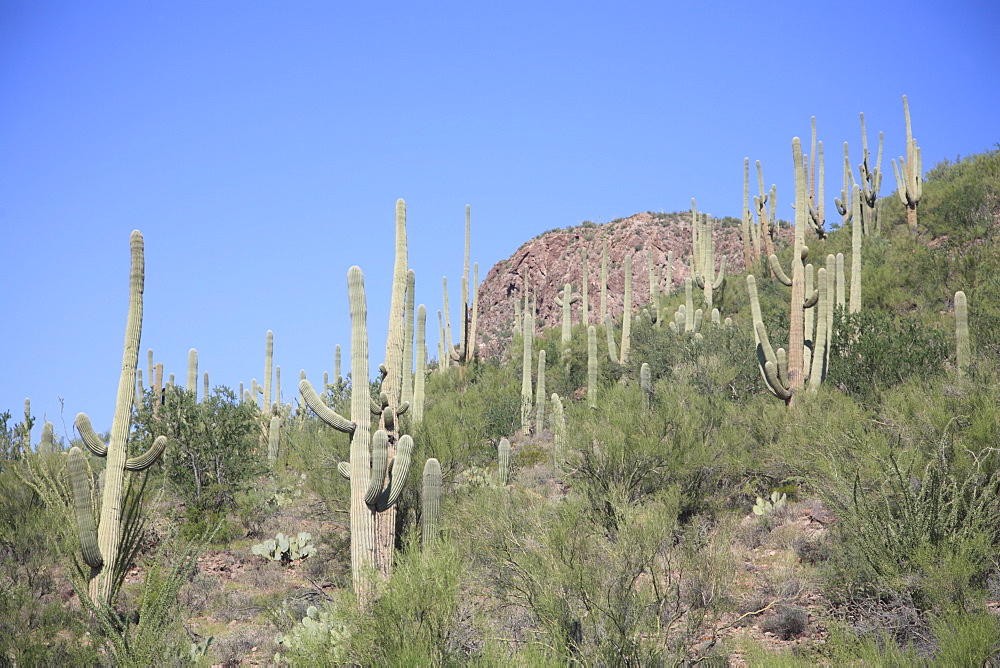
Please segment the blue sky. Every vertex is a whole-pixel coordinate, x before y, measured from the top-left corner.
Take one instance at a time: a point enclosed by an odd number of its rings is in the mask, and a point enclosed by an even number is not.
[[[373,351],[384,345],[391,273],[394,201],[401,196],[408,204],[411,266],[417,273],[417,299],[433,314],[441,305],[441,275],[449,276],[453,304],[459,300],[465,204],[473,206],[472,257],[483,275],[526,240],[548,229],[654,211],[687,210],[691,197],[714,216],[740,215],[743,157],[762,160],[767,184],[776,183],[782,216],[791,217],[791,137],[808,137],[813,114],[827,153],[828,220],[836,217],[831,196],[840,191],[842,142],[850,142],[852,164],[860,159],[859,111],[865,112],[870,145],[885,131],[883,196],[895,189],[888,160],[905,150],[901,95],[907,94],[926,170],[941,160],[992,148],[1000,138],[1000,6],[994,2],[628,2],[612,3],[34,2],[0,1],[0,297],[4,319],[0,365],[0,407],[20,417],[24,398],[62,434],[78,411],[88,412],[99,430],[111,427],[128,300],[128,233],[140,228],[146,239],[145,315],[140,366],[148,348],[183,382],[188,349],[196,348],[213,384],[237,385],[263,376],[265,333],[271,328],[286,401],[293,397],[299,368],[316,381],[333,368],[333,346],[350,342],[345,273],[355,263],[366,272]]]

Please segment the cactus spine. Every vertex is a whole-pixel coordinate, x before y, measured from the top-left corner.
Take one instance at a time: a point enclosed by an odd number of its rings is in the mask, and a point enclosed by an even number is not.
[[[917,236],[917,206],[922,194],[922,173],[921,152],[912,134],[911,121],[907,98],[904,94],[903,101],[906,129],[906,157],[900,157],[898,167],[895,160],[892,161],[894,174],[897,185],[897,194],[906,209],[907,223],[911,236]]]
[[[957,373],[960,380],[968,371],[971,357],[968,324],[968,314],[967,299],[964,291],[957,291],[954,296],[956,332],[956,357]]]
[[[422,543],[425,549],[437,542],[439,529],[442,477],[441,467],[437,458],[429,458],[425,463],[422,478],[422,494],[421,529]]]
[[[141,332],[144,279],[144,250],[143,237],[139,231],[133,231],[130,240],[131,251],[130,296],[123,356],[110,442],[106,445],[94,433],[88,417],[82,413],[78,414],[75,423],[86,445],[95,455],[107,458],[99,524],[97,532],[97,546],[101,559],[99,564],[94,557],[88,563],[91,567],[89,592],[91,600],[97,604],[108,605],[112,603],[115,576],[125,564],[120,564],[121,533],[125,470],[140,471],[149,467],[159,458],[167,444],[165,436],[158,437],[147,452],[135,458],[127,458],[127,448],[135,390],[135,377]]]

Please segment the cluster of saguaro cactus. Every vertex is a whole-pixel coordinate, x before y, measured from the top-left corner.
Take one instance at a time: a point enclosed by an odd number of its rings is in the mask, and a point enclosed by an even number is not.
[[[409,435],[398,436],[399,417],[410,407],[401,401],[404,325],[404,302],[407,283],[405,209],[404,200],[398,200],[396,207],[396,249],[385,363],[381,367],[383,378],[379,405],[373,405],[366,383],[360,382],[351,390],[351,419],[347,420],[325,405],[307,380],[300,381],[300,390],[306,401],[320,419],[335,429],[351,434],[350,463],[339,470],[351,480],[351,505],[350,512],[352,573],[355,591],[362,606],[369,604],[374,594],[367,573],[374,571],[387,578],[391,575],[393,546],[395,542],[395,505],[406,481],[412,457],[413,441]],[[352,333],[351,348],[351,376],[355,379],[369,379],[367,309],[362,270],[354,265],[347,273]],[[372,435],[371,416],[377,413],[379,418],[378,430]]]
[[[126,457],[135,389],[135,380],[141,331],[144,281],[144,246],[141,232],[133,231],[130,239],[131,251],[130,296],[123,359],[110,442],[105,445],[91,427],[90,419],[83,413],[78,414],[75,423],[86,445],[94,455],[107,458],[99,523],[95,529],[91,501],[90,483],[82,451],[74,446],[70,452],[70,471],[84,560],[90,568],[90,598],[96,604],[109,605],[112,601],[115,579],[125,565],[121,562],[122,522],[125,471],[144,471],[159,458],[168,443],[165,437],[158,437],[146,453],[132,458]]]
[[[429,458],[425,463],[422,476],[421,535],[423,545],[425,549],[437,542],[439,534],[439,526],[442,480],[442,474],[439,461],[435,458]]]
[[[880,222],[878,216],[878,193],[882,181],[881,164],[883,149],[883,133],[879,131],[879,144],[876,161],[873,169],[869,163],[869,154],[863,111],[860,115],[861,126],[863,159],[859,167],[860,184],[861,190],[862,231],[864,235],[877,234]],[[846,156],[846,142],[845,144],[845,158]]]
[[[810,227],[820,239],[826,238],[825,223],[824,186],[825,181],[823,145],[822,141],[817,142],[816,127],[816,120],[814,115],[811,119],[811,152],[806,164],[809,192],[808,197],[808,216],[806,220]],[[818,153],[818,184],[817,181],[817,151]]]
[[[683,333],[691,335],[698,336],[700,331],[703,318],[703,309],[694,309],[693,298],[693,282],[690,276],[685,279],[685,303],[680,305],[674,315],[674,320],[667,325],[673,333]]]
[[[907,99],[904,94],[903,101],[906,130],[906,157],[900,156],[898,166],[895,160],[891,161],[897,185],[897,194],[906,210],[907,224],[911,235],[915,236],[917,232],[917,206],[922,194],[922,171],[921,152],[912,134],[911,119]]]
[[[451,336],[446,277],[443,281],[444,287],[444,299],[443,303],[444,313],[447,359],[442,359],[441,363],[446,365],[449,359],[464,366],[472,362],[475,356],[478,318],[478,263],[474,263],[474,272],[471,288],[471,303],[470,299],[470,282],[469,271],[471,236],[471,207],[466,204],[465,213],[466,222],[465,233],[464,262],[462,284],[461,324],[459,331],[459,345],[454,347]]]
[[[759,236],[763,241],[765,258],[769,258],[774,252],[774,239],[777,229],[776,210],[777,212],[776,185],[772,184],[769,194],[765,194],[761,162],[757,159],[756,164],[759,194],[754,197],[754,207],[758,221]],[[770,275],[770,266],[764,261],[763,271]],[[755,248],[759,249],[760,245],[757,241]]]
[[[790,279],[781,268],[775,255],[770,256],[771,267],[781,282],[791,287],[790,327],[787,353],[782,347],[775,351],[771,347],[761,315],[754,275],[747,275],[747,282],[750,299],[759,364],[770,391],[790,405],[794,402],[795,395],[803,387],[809,372],[806,355],[806,325],[805,310],[814,307],[819,298],[819,290],[806,295],[806,269],[802,261],[809,255],[804,236],[808,213],[808,204],[806,184],[806,172],[800,141],[797,136],[792,143],[795,174],[796,208],[796,220],[792,262],[792,275]]]
[[[692,197],[692,250],[690,275],[697,286],[703,290],[705,303],[708,307],[712,307],[714,299],[714,291],[718,290],[725,284],[726,257],[724,254],[717,270],[715,266],[715,243],[712,231],[712,219],[708,216],[698,214],[696,200]]]

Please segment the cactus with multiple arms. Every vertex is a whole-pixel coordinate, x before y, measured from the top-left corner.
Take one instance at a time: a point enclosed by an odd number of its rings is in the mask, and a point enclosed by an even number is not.
[[[917,236],[917,206],[922,195],[922,171],[921,152],[912,134],[910,114],[907,99],[904,94],[903,100],[906,130],[906,157],[900,157],[898,167],[895,160],[891,161],[897,185],[897,195],[906,209],[907,223],[911,236]]]
[[[722,257],[717,271],[715,265],[715,244],[712,229],[712,222],[710,217],[697,214],[696,200],[692,197],[692,238],[691,277],[695,284],[703,290],[705,304],[710,308],[713,304],[713,293],[724,285],[726,264],[726,256]]]
[[[144,247],[142,234],[135,230],[131,236],[130,302],[128,312],[124,351],[110,442],[105,445],[91,427],[89,418],[83,413],[78,414],[75,423],[87,447],[97,456],[107,458],[99,524],[97,528],[96,553],[89,544],[83,548],[90,567],[90,599],[96,604],[111,605],[117,580],[127,565],[120,551],[122,543],[122,524],[125,471],[144,471],[159,458],[168,443],[165,437],[158,437],[145,454],[131,458],[127,458],[127,448],[135,390],[135,376],[141,332],[144,279]],[[88,520],[80,515],[82,492],[82,488],[74,491],[81,530]],[[71,471],[76,485],[87,483],[86,475],[80,476],[78,466],[76,472]],[[82,452],[75,456],[79,465]],[[88,525],[93,526],[92,515]]]
[[[818,302],[819,294],[817,290],[806,296],[804,258],[808,257],[808,249],[803,241],[808,213],[806,174],[800,140],[796,137],[792,141],[796,189],[796,219],[794,243],[792,255],[792,275],[790,280],[782,270],[775,255],[770,258],[771,265],[781,281],[792,288],[788,352],[780,348],[776,352],[771,347],[761,315],[755,279],[751,274],[747,278],[759,364],[770,391],[791,406],[796,393],[803,387],[809,371],[805,363],[805,309],[813,307]]]
[[[807,163],[808,172],[807,179],[809,184],[808,213],[807,222],[820,239],[824,239],[826,235],[825,226],[824,187],[824,162],[823,145],[821,141],[817,143],[816,134],[816,120],[813,116],[811,120],[812,133],[811,154]],[[816,165],[817,159],[818,150],[818,187]]]
[[[879,131],[879,145],[874,170],[869,165],[869,154],[863,111],[860,114],[862,137],[863,160],[859,167],[860,184],[862,197],[862,234],[869,235],[875,233],[878,227],[877,210],[878,192],[880,188],[882,177],[880,169],[883,149],[883,133]]]

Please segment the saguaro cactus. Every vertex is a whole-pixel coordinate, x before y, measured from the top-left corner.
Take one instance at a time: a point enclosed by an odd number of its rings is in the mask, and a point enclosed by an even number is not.
[[[552,418],[551,418],[553,434],[553,469],[557,474],[561,472],[566,459],[566,448],[567,428],[563,404],[558,394],[554,392],[551,396],[552,406]]]
[[[508,439],[502,438],[499,443],[498,448],[498,475],[500,484],[505,486],[510,483],[511,469],[511,445]]]
[[[198,354],[196,349],[193,348],[189,350],[188,358],[187,377],[185,388],[186,391],[194,393],[195,397],[197,396],[198,366]]]
[[[439,529],[442,477],[441,467],[437,458],[429,458],[425,463],[422,476],[422,484],[421,531],[422,543],[425,549],[437,542]]]
[[[530,434],[531,429],[532,383],[531,375],[533,352],[533,334],[534,328],[532,315],[526,308],[523,317],[523,324],[522,343],[523,347],[522,360],[521,416],[521,423],[522,433],[526,435]]]
[[[898,167],[895,160],[891,161],[897,185],[897,195],[906,209],[907,223],[911,236],[917,236],[917,206],[922,194],[922,171],[921,152],[912,134],[911,122],[907,99],[904,94],[903,101],[906,129],[906,157],[900,157]]]
[[[540,432],[544,430],[545,420],[545,413],[546,393],[545,389],[546,373],[546,351],[542,348],[538,354],[535,395],[536,425],[536,430]]]
[[[417,310],[416,337],[416,368],[413,385],[413,396],[411,418],[415,426],[423,421],[424,409],[427,354],[426,339],[426,307],[422,303]]]
[[[860,311],[861,307],[862,250],[862,219],[859,188],[856,183],[852,189],[852,205],[853,211],[852,236],[852,262],[851,267],[849,313],[856,313]]]
[[[120,561],[121,534],[125,471],[142,471],[152,465],[161,455],[167,444],[167,437],[159,436],[145,454],[131,458],[126,457],[135,392],[135,372],[137,365],[142,323],[144,276],[144,248],[143,237],[139,231],[133,231],[130,240],[131,251],[130,296],[123,357],[110,442],[105,445],[91,427],[90,419],[83,413],[77,415],[75,423],[87,447],[97,456],[107,458],[96,549],[91,545],[84,546],[84,557],[91,568],[89,592],[91,600],[101,605],[111,605],[115,580],[124,566]],[[78,522],[85,523],[88,519],[80,515],[81,503],[77,501]],[[81,538],[89,543],[90,537]],[[79,484],[79,475],[74,475]]]
[[[968,314],[967,299],[964,291],[957,291],[954,296],[956,332],[956,361],[958,378],[962,378],[968,371],[971,357],[968,324]]]
[[[877,232],[879,224],[877,213],[878,192],[881,185],[882,175],[880,169],[883,150],[883,133],[879,131],[879,143],[876,162],[874,168],[870,168],[866,131],[863,111],[860,115],[862,138],[863,160],[859,167],[859,173],[862,198],[862,231],[864,235],[869,235]]]
[[[400,403],[402,366],[403,309],[406,275],[405,203],[398,199],[396,209],[396,255],[390,316],[380,406],[373,405],[365,379],[369,378],[367,322],[367,311],[363,275],[359,267],[351,267],[348,274],[352,336],[351,346],[352,378],[359,379],[351,390],[351,420],[346,420],[325,405],[307,380],[300,381],[300,391],[308,404],[324,422],[337,430],[351,434],[350,463],[342,472],[349,476],[351,487],[351,539],[352,573],[355,591],[362,606],[369,604],[374,593],[368,575],[374,570],[387,579],[391,574],[392,552],[395,541],[395,504],[403,489],[412,459],[413,441],[409,435],[397,436],[398,416],[407,411],[408,405]],[[371,415],[380,413],[379,430],[371,434]]]
[[[268,459],[269,463],[272,467],[276,461],[279,453],[280,435],[282,421],[280,416],[274,414],[270,420],[268,431]]]
[[[822,141],[817,142],[816,135],[816,120],[814,115],[811,120],[812,135],[811,152],[807,166],[808,171],[807,176],[809,189],[807,222],[820,239],[824,239],[826,235],[825,226],[824,187],[824,158]],[[818,150],[818,180],[816,167],[817,159]]]
[[[561,341],[564,345],[570,343],[572,334],[571,304],[582,301],[581,296],[572,294],[572,287],[570,283],[566,283],[563,289],[555,298],[555,302],[562,310],[561,333]]]
[[[807,298],[805,292],[805,268],[802,261],[808,256],[808,249],[803,241],[808,214],[808,204],[806,184],[806,170],[804,165],[800,139],[796,137],[792,141],[796,189],[796,220],[792,262],[792,275],[790,280],[781,268],[775,255],[770,256],[770,264],[779,280],[792,288],[791,297],[788,353],[780,347],[776,353],[771,347],[761,315],[755,279],[751,274],[747,277],[759,364],[770,391],[789,405],[793,404],[795,394],[803,387],[809,371],[805,364],[805,309],[815,306],[820,294],[816,290]]]
[[[269,329],[266,336],[265,359],[265,370],[263,392],[263,402],[261,406],[262,411],[268,411],[271,405],[273,357],[273,332]]]
[[[647,411],[651,409],[652,398],[653,394],[653,386],[650,367],[648,363],[643,363],[640,369],[640,387],[643,394],[643,399],[644,407]]]
[[[712,229],[712,220],[707,216],[699,215],[696,205],[696,200],[692,197],[692,239],[691,276],[695,284],[703,290],[705,305],[712,308],[714,291],[719,289],[724,285],[726,264],[726,256],[722,257],[718,271],[715,266],[715,244]]]
[[[41,439],[36,449],[40,453],[51,453],[55,451],[55,448],[53,434],[53,423],[46,421],[43,425]]]
[[[773,241],[776,231],[776,212],[777,208],[776,197],[776,187],[773,183],[769,195],[765,194],[761,162],[757,160],[756,165],[758,180],[759,195],[754,197],[754,203],[758,221],[759,237],[763,238],[764,246],[764,256],[768,258],[774,253]],[[765,261],[763,270],[769,277],[771,273],[769,265]],[[759,250],[760,245],[758,240],[755,247]]]
[[[581,302],[581,316],[580,320],[582,325],[586,326],[590,324],[589,288],[588,256],[588,252],[585,247],[581,252],[582,271]]]
[[[598,367],[599,363],[597,355],[597,343],[596,328],[592,325],[588,327],[588,379],[587,394],[590,407],[597,408],[598,382]]]

